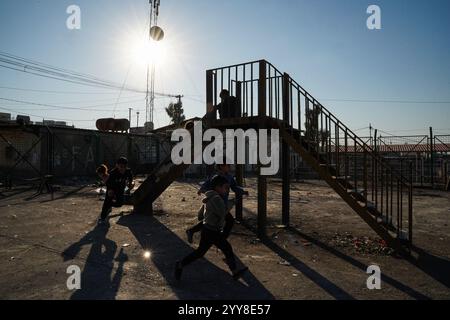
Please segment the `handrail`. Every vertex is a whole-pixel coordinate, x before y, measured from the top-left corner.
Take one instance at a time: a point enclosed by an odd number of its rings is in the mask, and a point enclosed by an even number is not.
[[[360,186],[364,187],[361,195],[364,199],[355,195],[357,201],[365,202],[369,211],[369,203],[373,203],[375,209],[381,217],[393,224],[398,236],[403,235],[404,208],[408,207],[408,228],[412,239],[412,185],[410,179],[403,175],[403,169],[398,170],[390,165],[388,161],[379,154],[376,147],[372,147],[349,128],[288,74],[282,72],[271,63],[265,60],[260,60],[207,70],[207,105],[217,104],[218,96],[220,91],[227,88],[231,95],[235,96],[241,107],[240,112],[248,117],[266,116],[274,120],[280,120],[298,142],[302,143],[304,138],[304,145],[320,165],[327,167],[328,173],[336,177],[341,187],[347,188],[347,192],[352,191],[358,192]],[[348,147],[353,145],[354,149],[350,152]],[[306,104],[302,108],[302,100]],[[392,220],[395,215],[397,222]],[[343,152],[340,147],[345,147]]]
[[[207,72],[215,71],[220,70],[228,69],[230,68],[241,67],[246,65],[255,64],[265,60],[261,59],[263,60],[256,60],[248,62],[231,65],[226,66],[217,68],[208,69]]]
[[[375,158],[380,161],[384,168],[390,170],[400,176],[402,180],[401,182],[407,187],[411,182],[399,172],[387,164],[382,157],[378,155],[376,151],[366,143],[357,135],[349,128],[343,123],[332,113],[310,94],[299,84],[294,79],[289,76],[291,83],[294,87],[300,91],[300,93],[304,95],[309,101],[316,102],[319,107],[320,107],[321,111],[325,111],[330,118],[334,119],[336,124],[340,125],[341,128],[355,138],[355,143],[357,140],[361,147],[368,151]],[[309,100],[308,96],[311,98]]]
[[[320,108],[320,111],[330,118],[336,124],[343,130],[347,132],[349,136],[354,137],[355,143],[357,142],[361,148],[370,153],[372,157],[378,160],[385,170],[386,169],[399,176],[400,182],[405,186],[409,186],[411,182],[400,172],[399,172],[387,164],[383,158],[371,147],[341,121],[318,100],[305,89],[294,79],[289,75],[290,84],[299,91],[302,95],[316,106]],[[279,75],[271,78],[283,77],[283,73],[270,62],[264,59],[261,59],[248,62],[231,65],[207,70],[207,72],[211,72],[233,68],[245,67],[245,66],[263,62],[274,70]],[[258,77],[249,81],[241,81],[244,82],[253,82],[258,81]],[[230,82],[236,82],[237,80],[230,80]],[[270,79],[271,77],[266,76],[266,79]]]

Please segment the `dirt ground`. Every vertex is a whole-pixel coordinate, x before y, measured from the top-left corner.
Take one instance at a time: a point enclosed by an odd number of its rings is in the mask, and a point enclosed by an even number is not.
[[[331,189],[320,182],[296,183],[292,185],[291,228],[281,228],[281,182],[274,180],[269,181],[268,218],[268,239],[261,243],[253,231],[256,223],[256,180],[247,178],[246,185],[251,195],[244,202],[244,223],[235,226],[230,240],[241,263],[249,266],[249,272],[239,281],[234,281],[228,272],[221,253],[212,248],[205,258],[186,268],[181,283],[173,279],[173,264],[193,249],[198,243],[198,234],[192,247],[186,242],[185,229],[195,223],[200,200],[196,193],[198,182],[175,182],[156,203],[153,216],[133,215],[130,207],[113,210],[109,227],[95,227],[102,203],[94,187],[61,186],[53,202],[47,194],[34,199],[29,199],[35,190],[18,189],[0,194],[0,299],[334,299],[450,299],[450,193],[427,190],[414,190],[414,259],[406,260],[391,256],[379,248],[376,235]],[[369,265],[379,265],[382,273],[382,290],[369,290],[365,284],[369,275],[365,272]],[[67,289],[67,268],[72,265],[80,266],[82,290],[72,291]],[[150,252],[150,258],[143,257],[146,251]]]

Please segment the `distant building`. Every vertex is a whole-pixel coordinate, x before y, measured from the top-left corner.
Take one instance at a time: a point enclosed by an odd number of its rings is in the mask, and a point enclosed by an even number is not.
[[[51,120],[44,120],[43,123],[43,125],[50,126],[55,126],[55,121]]]
[[[147,133],[147,131],[145,127],[138,127],[136,128],[130,128],[130,133],[133,134],[141,134],[143,135]]]
[[[0,122],[10,122],[11,120],[11,114],[7,113],[0,113]]]
[[[36,125],[42,125],[52,127],[67,127],[74,128],[73,124],[72,126],[71,126],[66,123],[68,122],[63,121],[45,120],[42,122],[36,122]]]

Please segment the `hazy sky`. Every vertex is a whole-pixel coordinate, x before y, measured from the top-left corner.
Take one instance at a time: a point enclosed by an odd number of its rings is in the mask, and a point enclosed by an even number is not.
[[[193,1],[161,0],[160,26],[166,31],[164,60],[157,69],[156,91],[186,95],[184,102],[186,116],[191,117],[204,115],[205,69],[264,58],[288,73],[353,129],[367,128],[369,124],[386,131],[401,134],[426,133],[428,126],[434,126],[437,132],[450,133],[450,0],[415,1],[411,0],[368,1],[364,0],[227,0],[197,0]],[[0,51],[6,52],[48,64],[88,74],[129,86],[144,88],[146,81],[146,68],[144,63],[135,57],[135,49],[145,33],[149,5],[147,0],[0,0]],[[94,128],[94,119],[112,116],[114,107],[116,117],[128,117],[128,107],[145,112],[145,94],[111,91],[56,81],[0,68],[0,98],[79,107],[98,106],[95,111],[60,110],[0,100],[0,112],[27,113],[51,119],[71,119],[77,127]],[[382,29],[373,31],[366,29],[367,7],[372,4],[380,5],[382,17]],[[81,8],[81,30],[67,30],[66,25],[66,8],[74,3]],[[156,102],[156,126],[168,125],[169,120],[163,109],[172,100],[159,98]],[[341,101],[348,100],[366,100],[401,101],[406,103]],[[8,89],[4,87],[50,91],[40,92]],[[359,130],[360,135],[365,135],[367,130]],[[422,101],[447,103],[417,103]],[[77,92],[72,94],[55,92]]]

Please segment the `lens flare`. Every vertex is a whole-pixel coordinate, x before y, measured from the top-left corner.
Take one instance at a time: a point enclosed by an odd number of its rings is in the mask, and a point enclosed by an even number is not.
[[[145,66],[149,64],[153,64],[156,66],[160,66],[164,65],[165,59],[167,55],[166,52],[166,47],[163,41],[157,42],[153,40],[142,40],[133,42],[130,47],[130,55],[132,60],[139,66]]]

